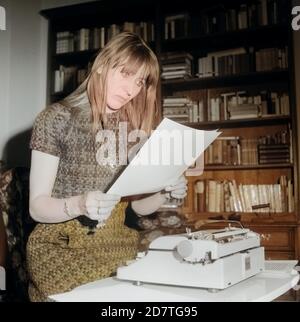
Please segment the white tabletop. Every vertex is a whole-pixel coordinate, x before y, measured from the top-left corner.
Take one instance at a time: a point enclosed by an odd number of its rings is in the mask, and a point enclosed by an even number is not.
[[[220,302],[232,302],[272,301],[292,288],[299,282],[299,275],[296,270],[291,269],[298,261],[266,261],[266,271],[258,274],[224,290],[214,293],[205,289],[148,284],[144,284],[137,286],[130,282],[118,280],[115,278],[107,278],[89,283],[76,288],[70,292],[50,296],[51,299],[61,302]]]

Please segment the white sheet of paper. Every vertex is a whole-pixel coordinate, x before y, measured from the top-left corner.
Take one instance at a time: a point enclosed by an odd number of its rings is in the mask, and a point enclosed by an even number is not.
[[[161,190],[175,181],[187,170],[204,151],[221,133],[216,130],[208,131],[194,129],[166,118],[164,118],[157,128],[129,164],[117,180],[106,193],[120,195],[121,197],[156,192]]]

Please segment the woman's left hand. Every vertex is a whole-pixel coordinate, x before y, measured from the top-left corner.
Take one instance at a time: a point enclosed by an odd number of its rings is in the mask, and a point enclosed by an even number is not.
[[[183,199],[187,194],[187,179],[182,175],[171,185],[167,186],[164,190],[169,193],[170,197],[178,199]]]
[[[179,177],[173,184],[168,186],[163,190],[156,193],[148,197],[137,200],[132,201],[132,209],[139,215],[143,216],[152,214],[158,210],[166,201],[166,197],[167,199],[171,198],[182,199],[187,195],[187,181],[184,176]]]

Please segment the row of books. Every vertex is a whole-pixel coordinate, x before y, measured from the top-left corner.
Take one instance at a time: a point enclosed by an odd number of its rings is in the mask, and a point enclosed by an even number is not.
[[[173,120],[180,123],[193,122],[197,122],[198,109],[198,105],[197,102],[193,102],[191,99],[184,97],[167,97],[163,99],[163,116]]]
[[[177,107],[163,108],[163,116],[179,123],[186,123],[193,122],[193,115],[197,114],[196,113],[197,105],[190,104],[192,105],[188,105],[184,108],[180,107]]]
[[[280,144],[291,144],[292,140],[291,141],[292,136],[292,132],[291,130],[289,131],[280,131],[276,133],[272,134],[268,134],[263,136],[258,137],[258,144],[261,145],[268,145],[270,146]]]
[[[219,97],[212,98],[208,101],[207,112],[207,120],[210,121],[226,120],[241,119],[265,117],[272,115],[290,115],[290,106],[288,93],[284,92],[261,91],[258,95],[250,95],[245,91],[237,92],[221,93]]]
[[[219,32],[223,32],[269,25],[285,22],[287,18],[284,4],[284,0],[258,0],[257,3],[242,4],[235,8],[227,8],[223,5],[204,10],[198,14],[193,11],[193,16],[198,16],[198,22],[193,23],[195,34],[207,34]],[[146,41],[154,41],[154,24],[151,22],[145,22],[125,22],[121,25],[113,24],[106,26],[91,28],[82,28],[77,31],[63,31],[57,32],[56,50],[56,54],[83,50],[103,48],[106,42],[114,35],[123,30],[125,30],[137,33]],[[191,19],[189,14],[185,12],[172,15],[165,16],[165,31],[164,35],[165,39],[170,39],[187,37],[191,31]]]
[[[75,89],[76,87],[84,81],[87,75],[88,71],[88,68],[84,69],[80,68],[77,66],[66,66],[60,65],[58,70],[54,70],[54,76],[53,93],[57,93],[64,92],[68,93]]]
[[[163,112],[165,116],[175,119],[178,117],[184,122],[194,122],[217,121],[240,119],[258,118],[271,116],[288,115],[290,114],[290,108],[289,97],[286,92],[280,92],[262,91],[256,95],[251,95],[245,91],[221,93],[213,93],[209,90],[204,91],[202,89],[198,94],[198,101],[184,97],[168,97],[163,100]]]
[[[255,54],[256,54],[256,60],[255,58],[256,64],[256,71],[258,72],[262,71],[266,71],[278,69],[287,69],[288,67],[288,51],[287,47],[283,48],[270,48],[258,50]]]
[[[204,57],[198,58],[198,72],[194,75],[200,78],[217,77],[245,74],[252,72],[257,72],[288,69],[288,48],[267,48],[255,50],[252,46],[248,49],[242,47],[220,51],[210,52]],[[169,52],[161,54],[162,70],[162,79],[177,79],[189,77],[192,77],[195,66],[193,66],[193,57],[190,53],[184,52]]]
[[[190,30],[189,29],[190,21],[190,17],[187,13],[183,13],[181,14],[166,16],[165,19],[165,40],[179,38],[187,37],[189,34]]]
[[[208,53],[206,57],[202,57],[198,59],[198,73],[196,74],[199,78],[210,77],[217,77],[231,75],[237,75],[252,72],[270,71],[280,69],[288,69],[288,56],[287,47],[283,48],[268,48],[255,51],[253,47],[251,47],[247,50],[241,47],[222,51]]]
[[[290,145],[286,144],[276,144],[272,145],[258,145],[258,162],[259,164],[282,163],[288,163],[291,161],[290,157]]]
[[[70,52],[96,49],[100,49],[104,47],[107,42],[114,36],[123,31],[128,31],[133,32],[139,35],[147,42],[154,41],[155,37],[154,32],[154,24],[151,22],[142,22],[138,23],[132,22],[125,22],[121,25],[113,24],[105,27],[85,28],[72,32],[73,31],[62,31],[56,33],[56,54],[66,53]]]
[[[281,176],[276,184],[237,184],[235,180],[226,180],[222,181],[209,179],[197,181],[194,186],[194,208],[196,212],[265,212],[271,213],[294,212],[294,200],[293,185],[292,181],[285,176]]]
[[[215,6],[201,12],[200,17],[200,33],[205,34],[209,34],[232,31],[263,26],[285,23],[288,17],[287,7],[285,1],[286,0],[260,0],[252,2],[253,1],[235,6],[227,7],[224,5]]]
[[[204,157],[204,161],[205,165],[240,165],[243,163],[241,159],[241,137],[231,136],[233,137],[219,137],[205,150]]]
[[[186,52],[178,52],[170,53],[172,52],[169,52],[161,54],[160,59],[161,61],[162,71],[161,75],[162,79],[169,79],[184,78],[191,77],[192,75],[192,66],[193,56]]]
[[[286,141],[287,131],[282,131],[270,136],[273,138],[272,143],[266,144],[260,144],[267,140],[266,136],[257,138],[245,138],[238,136],[232,136],[228,137],[226,136],[217,138],[206,150],[204,154],[204,161],[205,165],[223,165],[227,166],[232,165],[247,165],[270,164],[276,164],[280,163],[287,164],[292,163],[291,145],[290,142]]]

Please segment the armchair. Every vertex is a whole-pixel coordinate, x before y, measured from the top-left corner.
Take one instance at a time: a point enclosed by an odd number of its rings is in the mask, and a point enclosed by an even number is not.
[[[6,298],[10,301],[28,301],[28,296],[27,292],[28,284],[28,279],[26,267],[26,245],[28,237],[34,226],[33,220],[31,220],[28,209],[29,195],[29,169],[20,167],[11,169],[0,173],[0,264],[5,265],[6,271],[6,282],[7,294]]]

